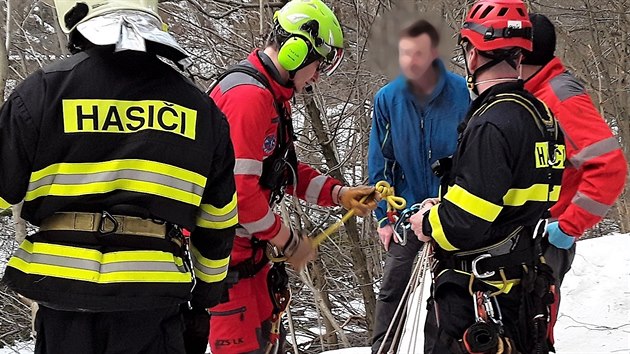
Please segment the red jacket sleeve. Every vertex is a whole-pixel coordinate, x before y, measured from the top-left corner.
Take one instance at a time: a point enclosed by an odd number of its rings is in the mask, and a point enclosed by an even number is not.
[[[322,206],[331,206],[335,205],[332,196],[332,191],[335,185],[341,185],[341,182],[331,177],[323,175],[315,169],[303,163],[298,163],[298,181],[297,188],[288,188],[287,193],[291,194],[295,191],[298,197],[310,203]]]
[[[234,172],[237,192],[239,223],[248,233],[261,240],[269,240],[277,234],[281,226],[281,218],[271,210],[268,203],[269,195],[261,188],[259,181],[262,171],[262,163],[264,155],[263,147],[266,135],[271,125],[271,119],[277,115],[270,92],[265,89],[252,85],[241,85],[231,89],[224,95],[217,97],[217,102],[228,120],[235,154],[235,167]]]
[[[562,230],[573,236],[581,236],[585,230],[593,226],[603,218],[623,190],[627,172],[627,163],[617,140],[604,120],[599,114],[587,93],[584,92],[566,99],[555,106],[554,112],[565,134],[567,157],[570,163],[563,175],[562,186],[558,203],[551,208],[552,217],[558,218]]]

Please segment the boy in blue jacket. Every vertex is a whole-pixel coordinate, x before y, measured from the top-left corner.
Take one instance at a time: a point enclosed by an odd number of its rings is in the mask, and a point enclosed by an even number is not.
[[[463,119],[471,102],[464,78],[446,70],[438,55],[439,35],[434,26],[424,20],[419,20],[400,32],[399,43],[399,63],[402,74],[377,92],[374,102],[373,121],[369,145],[368,166],[371,185],[383,179],[395,187],[396,194],[405,198],[408,206],[438,194],[439,180],[432,172],[431,165],[439,159],[453,155],[457,144],[457,127]],[[411,274],[413,262],[422,244],[416,237],[409,237],[404,247],[395,242],[391,242],[394,231],[386,214],[386,203],[382,201],[376,211],[379,237],[388,253],[385,263],[384,274],[376,305],[375,326],[372,341],[372,352],[376,353],[384,340],[384,353],[390,346],[395,330],[385,339],[385,335]]]

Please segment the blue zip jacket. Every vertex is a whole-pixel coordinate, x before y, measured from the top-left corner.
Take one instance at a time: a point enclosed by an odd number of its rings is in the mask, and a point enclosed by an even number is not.
[[[439,179],[431,172],[431,164],[441,158],[449,156],[455,152],[457,144],[457,127],[464,118],[470,103],[470,99],[464,78],[448,71],[440,60],[435,61],[440,73],[438,83],[423,107],[413,93],[405,77],[401,75],[380,89],[375,96],[368,156],[368,168],[370,184],[385,180],[395,187],[396,194],[406,199],[408,206],[438,195]],[[375,211],[380,228],[387,224],[386,204],[383,200]]]

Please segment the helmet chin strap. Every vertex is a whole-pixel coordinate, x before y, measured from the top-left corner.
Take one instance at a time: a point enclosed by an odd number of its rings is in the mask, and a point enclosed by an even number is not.
[[[516,70],[517,65],[511,56],[499,56],[484,54],[482,52],[478,52],[481,56],[492,59],[479,67],[472,73],[469,68],[468,63],[465,46],[461,45],[464,52],[464,58],[467,77],[466,75],[467,86],[476,96],[480,95],[478,85],[480,84],[496,82],[511,82],[520,80],[520,78],[504,78],[490,79],[481,81],[477,81],[478,75],[503,61],[505,61]]]

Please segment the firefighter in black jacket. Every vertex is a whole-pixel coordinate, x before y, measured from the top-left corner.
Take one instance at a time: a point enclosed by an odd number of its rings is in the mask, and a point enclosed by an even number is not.
[[[26,238],[10,260],[3,280],[10,288],[41,304],[36,319],[36,353],[183,353],[182,320],[178,306],[188,301],[200,308],[215,306],[221,297],[237,220],[235,187],[233,178],[234,158],[227,121],[211,100],[188,80],[155,56],[160,55],[183,67],[189,64],[185,51],[164,31],[157,10],[157,0],[113,1],[55,1],[62,28],[70,34],[70,46],[75,55],[33,73],[15,89],[0,111],[0,197],[12,204],[25,200],[21,216],[41,229]],[[189,246],[181,236],[181,228],[192,230]]]
[[[564,164],[563,139],[554,118],[546,106],[524,90],[519,75],[521,51],[532,49],[532,31],[526,8],[521,0],[481,0],[473,5],[461,30],[461,41],[467,66],[469,88],[477,97],[472,104],[462,129],[451,171],[443,177],[447,190],[441,199],[427,200],[421,210],[411,218],[412,227],[422,241],[432,240],[435,248],[433,297],[425,331],[425,353],[548,353],[549,347],[546,338],[549,305],[553,302],[552,273],[542,257],[544,223],[541,219],[552,203],[557,201]]]

